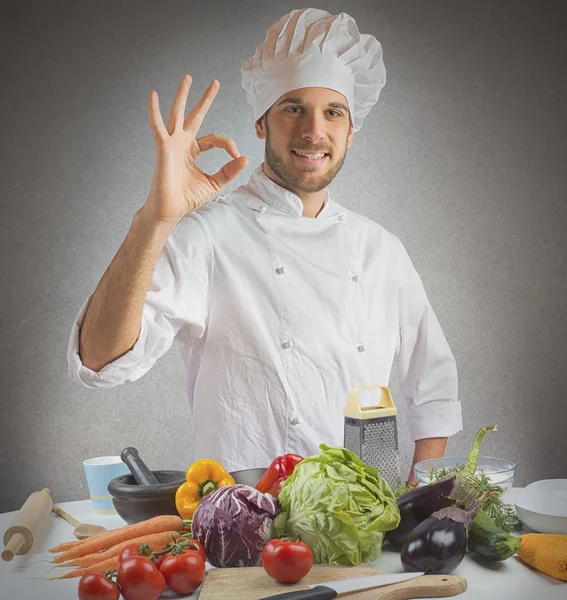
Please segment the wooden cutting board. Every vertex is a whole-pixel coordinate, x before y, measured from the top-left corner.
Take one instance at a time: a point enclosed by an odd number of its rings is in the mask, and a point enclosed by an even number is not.
[[[216,568],[209,571],[199,596],[199,600],[259,600],[267,596],[294,590],[307,589],[308,584],[315,584],[333,580],[379,574],[379,572],[364,563],[358,566],[314,565],[307,577],[295,584],[281,584],[269,577],[262,567],[228,568]],[[411,580],[387,586],[341,596],[350,600],[405,600],[418,598],[455,596],[463,592],[467,589],[466,579],[449,575],[425,575]]]

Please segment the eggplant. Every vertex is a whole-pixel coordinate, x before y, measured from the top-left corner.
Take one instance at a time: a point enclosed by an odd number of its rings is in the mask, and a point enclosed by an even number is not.
[[[400,550],[403,546],[412,530],[436,511],[453,506],[454,502],[450,497],[457,484],[456,476],[448,478],[430,485],[413,489],[398,498],[397,502],[401,517],[400,523],[396,529],[386,532],[386,537],[393,547]]]
[[[463,470],[457,473],[449,475],[429,485],[415,488],[405,493],[397,499],[397,503],[401,518],[398,527],[385,533],[386,539],[398,550],[402,548],[414,528],[437,511],[454,506],[459,507],[467,507],[477,496],[478,485],[475,477],[475,473],[480,453],[480,445],[488,429],[497,431],[497,425],[493,425],[482,428],[477,432],[470,455]]]
[[[455,570],[461,562],[468,551],[468,534],[472,521],[473,513],[457,507],[449,507],[437,511],[420,523],[409,535],[401,551],[401,560],[404,570],[409,572],[422,571],[428,574],[448,574]]]

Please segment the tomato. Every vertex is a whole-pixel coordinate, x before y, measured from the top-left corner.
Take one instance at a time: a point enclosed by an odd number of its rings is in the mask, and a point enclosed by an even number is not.
[[[262,561],[265,572],[276,580],[283,583],[293,583],[297,582],[307,575],[311,569],[313,564],[313,556],[311,550],[304,542],[279,539],[272,539],[264,547],[262,553]]]
[[[204,561],[206,561],[206,552],[202,544],[198,541],[192,538],[188,538],[188,542],[189,540],[194,546],[195,547],[189,546],[191,545],[185,547],[185,552],[192,551],[197,551],[203,560]]]
[[[194,545],[183,546],[184,553],[194,552],[198,553],[201,558],[206,562],[206,552],[204,548],[200,542],[191,538],[185,538]],[[167,557],[177,555],[172,552],[155,557],[154,562],[156,566],[159,569],[162,563]]]
[[[124,548],[120,553],[118,563],[120,564],[128,558],[136,556],[145,556],[149,558],[152,552],[159,552],[163,549],[161,547],[155,544],[130,544]],[[140,550],[144,550],[146,551],[143,555]]]
[[[119,565],[117,573],[117,582],[121,589],[121,593],[125,600],[157,600],[162,593],[165,587],[165,579],[152,561],[145,557],[139,556],[135,556],[127,559]]]
[[[158,568],[159,569],[164,559],[168,556],[170,556],[170,554],[163,554],[165,555],[156,556],[153,561],[157,569]]]
[[[120,594],[118,587],[101,572],[94,571],[86,574],[81,577],[78,586],[78,596],[79,600],[119,600]]]
[[[160,571],[165,578],[168,587],[179,594],[189,594],[195,591],[201,584],[204,578],[205,572],[205,563],[199,553],[193,550],[184,554],[176,555],[169,555],[165,558],[160,567]]]
[[[176,547],[175,552],[178,553],[182,553],[197,552],[205,562],[206,560],[206,553],[204,547],[198,541],[191,538],[184,538],[177,541],[179,542],[188,541],[193,545],[188,545],[181,548],[184,552],[180,552],[179,546]],[[164,559],[170,556],[175,555],[170,551],[169,553],[163,554],[154,558],[153,561],[158,569],[161,565]]]

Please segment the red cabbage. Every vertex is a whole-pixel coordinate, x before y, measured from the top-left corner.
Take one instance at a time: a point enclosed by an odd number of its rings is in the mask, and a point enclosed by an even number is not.
[[[279,501],[268,494],[264,494],[251,487],[240,484],[222,487],[206,495],[200,502],[193,516],[192,525],[192,535],[204,546],[209,563],[217,567],[244,567],[261,565],[261,555],[264,545],[274,537],[273,519],[280,509]]]

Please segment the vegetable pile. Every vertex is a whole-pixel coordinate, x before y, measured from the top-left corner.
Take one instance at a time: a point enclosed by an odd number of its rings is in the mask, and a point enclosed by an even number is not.
[[[477,495],[479,498],[486,495],[486,493],[491,491],[496,493],[488,496],[482,504],[481,512],[486,513],[496,527],[508,533],[521,531],[524,526],[513,506],[503,502],[501,496],[503,491],[500,486],[492,484],[488,475],[482,472],[475,474],[477,490]],[[449,469],[432,469],[429,474],[430,481],[434,482],[463,470],[465,465],[457,465]]]
[[[386,534],[392,546],[401,550],[401,559],[404,569],[409,571],[420,570],[430,573],[451,573],[461,562],[465,554],[472,550],[487,561],[502,561],[517,553],[521,542],[521,537],[511,535],[512,531],[522,530],[522,524],[512,507],[504,504],[501,499],[502,488],[490,484],[489,477],[482,473],[475,474],[482,439],[488,430],[498,430],[495,425],[481,428],[478,432],[466,465],[447,470],[431,471],[429,485],[408,490],[399,488],[396,492],[401,521],[399,526]]]
[[[375,468],[367,466],[355,453],[343,448],[333,448],[320,444],[321,455],[306,458],[297,465],[292,475],[285,482],[278,497],[283,511],[275,519],[276,534],[281,536],[285,533],[293,538],[300,538],[312,549],[315,563],[332,563],[350,565],[357,565],[364,561],[375,560],[380,554],[385,532],[395,528],[401,519],[393,492],[387,483],[380,476]]]
[[[157,600],[167,588],[179,594],[189,594],[196,590],[204,580],[206,553],[201,544],[190,536],[190,522],[182,520],[179,516],[169,515],[152,518],[143,522],[130,525],[75,542],[63,544],[48,550],[59,555],[52,561],[59,567],[71,566],[76,568],[56,579],[79,577],[78,600],[118,600],[121,596],[126,600]]]
[[[354,453],[344,448],[320,445],[320,454],[306,458],[291,453],[277,457],[254,487],[237,484],[221,464],[209,459],[195,461],[187,470],[186,481],[177,489],[176,504],[179,515],[166,515],[103,533],[84,540],[62,544],[49,550],[57,554],[52,563],[74,569],[58,578],[79,577],[78,600],[158,600],[166,588],[178,594],[190,594],[200,586],[205,576],[205,561],[216,567],[241,567],[262,565],[266,575],[282,583],[294,583],[306,577],[315,562],[354,565],[379,558],[385,538],[400,552],[401,563],[405,570],[448,574],[459,565],[466,553],[473,551],[488,561],[503,561],[520,551],[521,538],[510,534],[524,528],[513,508],[501,501],[502,488],[491,484],[487,475],[476,473],[481,441],[488,430],[498,430],[496,425],[479,429],[466,464],[430,472],[430,485],[417,488],[399,486],[394,492],[376,469],[367,465]]]
[[[405,543],[410,532],[420,523],[435,511],[454,506],[467,507],[477,496],[477,490],[476,481],[474,476],[480,453],[480,444],[488,429],[497,429],[496,425],[479,429],[470,454],[464,469],[441,478],[437,481],[429,485],[416,488],[406,493],[397,500],[401,515],[400,525],[392,531],[388,533],[387,538],[394,547],[399,548]]]

